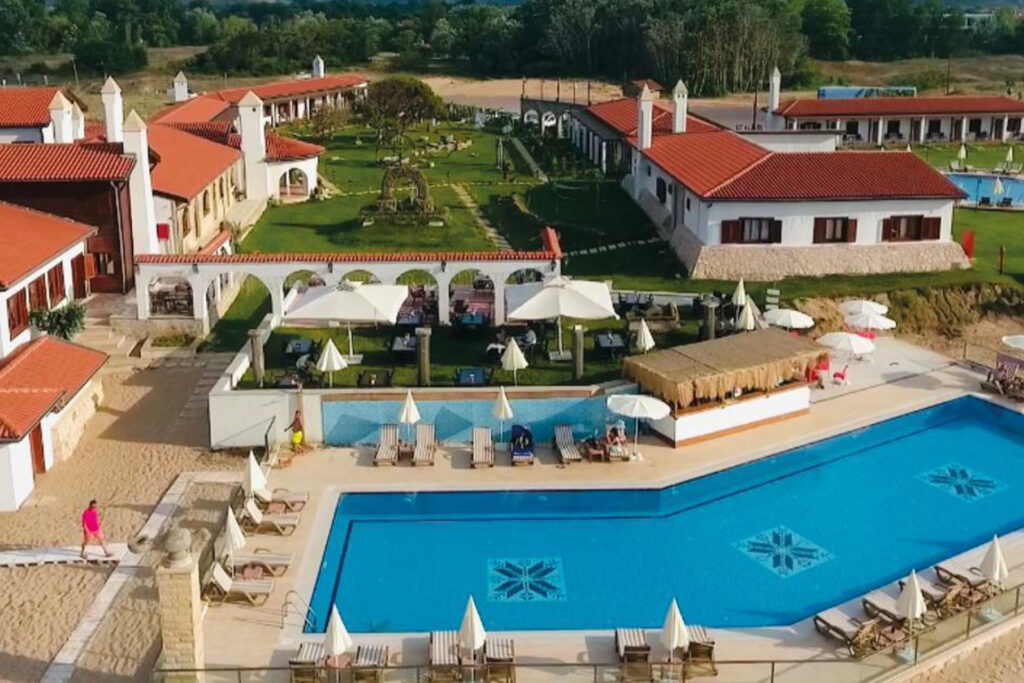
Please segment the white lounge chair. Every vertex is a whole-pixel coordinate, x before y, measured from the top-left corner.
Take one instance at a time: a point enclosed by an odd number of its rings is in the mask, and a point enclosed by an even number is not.
[[[249,580],[235,579],[228,575],[220,563],[214,562],[211,577],[206,590],[207,597],[211,602],[224,603],[231,599],[244,599],[254,606],[266,602],[275,585],[273,579]]]
[[[251,552],[237,552],[229,553],[225,559],[225,565],[230,564],[232,571],[236,573],[248,567],[257,567],[274,576],[282,576],[292,563],[294,558],[293,553],[274,553],[261,548]]]
[[[433,465],[435,452],[437,447],[435,436],[435,428],[433,423],[418,423],[416,429],[416,441],[412,460],[412,464],[415,466],[422,464]]]
[[[396,465],[398,460],[398,426],[395,424],[381,424],[379,432],[379,444],[373,462],[374,465],[385,464]]]
[[[878,619],[871,619],[863,621],[845,613],[836,608],[831,608],[816,615],[813,620],[816,629],[820,634],[840,641],[853,657],[860,658],[875,650],[878,628]]]
[[[251,498],[246,500],[243,509],[244,514],[240,521],[243,531],[249,534],[272,530],[282,535],[290,535],[298,525],[300,518],[300,514],[292,513],[272,514],[262,512]]]
[[[563,464],[569,464],[573,462],[580,462],[582,458],[581,454],[576,444],[571,425],[567,424],[560,424],[555,426],[555,443],[560,459]]]
[[[294,492],[284,488],[277,488],[272,491],[265,488],[261,488],[253,490],[254,496],[258,504],[264,509],[271,504],[281,504],[290,512],[297,512],[303,509],[309,498],[309,492],[299,491]]]
[[[494,446],[491,428],[487,427],[474,427],[473,431],[472,454],[471,467],[493,467],[494,463]]]

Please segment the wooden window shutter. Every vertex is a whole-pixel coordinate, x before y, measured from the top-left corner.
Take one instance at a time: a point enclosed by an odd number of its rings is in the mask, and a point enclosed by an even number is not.
[[[742,228],[740,220],[724,220],[721,225],[721,243],[736,243],[740,241]]]
[[[781,243],[782,220],[772,220],[770,224],[769,237],[769,241],[772,243]]]
[[[935,240],[939,239],[941,230],[941,218],[937,217],[925,217],[923,220],[922,239]]]
[[[95,255],[90,253],[84,253],[84,267],[85,277],[87,280],[96,277],[96,268]]]
[[[813,227],[813,243],[818,244],[826,242],[826,219],[822,218],[814,218]]]
[[[882,241],[891,241],[893,237],[893,232],[894,220],[891,218],[885,218],[882,222]]]
[[[42,309],[47,309],[47,289],[44,275],[40,276],[31,283],[29,287],[29,301],[31,310]]]
[[[847,222],[845,240],[846,242],[851,243],[856,242],[857,228],[857,219],[849,218]]]

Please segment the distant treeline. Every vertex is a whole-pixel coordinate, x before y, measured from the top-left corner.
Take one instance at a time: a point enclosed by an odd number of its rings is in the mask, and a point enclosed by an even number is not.
[[[0,54],[74,52],[80,68],[103,72],[125,71],[145,66],[146,46],[209,45],[210,49],[189,65],[189,69],[232,74],[270,74],[307,68],[312,55],[319,52],[330,65],[359,65],[380,52],[396,52],[398,68],[418,71],[445,59],[452,69],[483,75],[596,77],[615,80],[648,76],[669,85],[682,77],[694,94],[714,94],[762,86],[772,66],[777,64],[791,83],[808,83],[814,79],[807,58],[880,60],[972,54],[1024,52],[1024,24],[1009,10],[997,11],[993,20],[973,29],[965,28],[963,10],[932,0],[528,0],[516,5],[449,3],[431,0],[384,4],[333,1],[215,5],[183,4],[175,0],[56,0],[49,7],[45,0],[0,0]]]

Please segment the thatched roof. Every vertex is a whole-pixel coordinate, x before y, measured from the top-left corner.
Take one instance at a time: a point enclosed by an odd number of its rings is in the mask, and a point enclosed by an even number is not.
[[[729,396],[737,389],[763,391],[777,387],[781,382],[803,378],[809,368],[815,367],[828,350],[803,337],[794,337],[781,329],[771,328],[729,336],[719,339],[682,346],[627,358],[624,363],[624,375],[639,383],[641,387],[679,407],[684,407],[701,400],[719,400]]]

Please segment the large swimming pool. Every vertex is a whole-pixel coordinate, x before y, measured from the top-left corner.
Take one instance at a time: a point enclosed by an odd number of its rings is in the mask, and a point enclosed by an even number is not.
[[[1016,176],[999,176],[1003,189],[1003,193],[998,195],[994,193],[996,175],[949,173],[948,178],[968,195],[967,202],[972,203],[978,203],[980,197],[987,197],[992,205],[998,204],[1006,197],[1011,198],[1011,205],[1019,208],[1024,202],[1024,180]]]
[[[486,627],[497,630],[604,629],[620,626],[658,627],[671,597],[677,597],[687,621],[718,627],[787,625],[908,573],[1024,525],[1024,416],[974,398],[966,397],[662,490],[542,491],[343,495],[339,502],[312,600],[316,630],[323,630],[331,601],[336,601],[349,629],[358,632],[409,632],[457,627],[468,595],[474,595]]]

